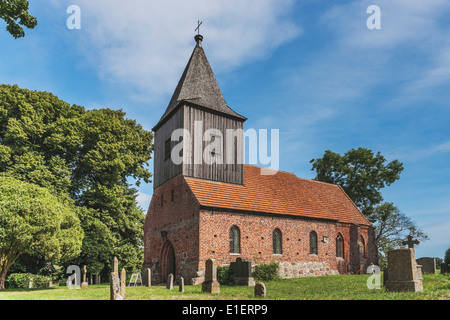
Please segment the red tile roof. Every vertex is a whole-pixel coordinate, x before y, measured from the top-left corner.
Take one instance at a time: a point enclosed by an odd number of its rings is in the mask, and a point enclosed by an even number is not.
[[[291,173],[280,171],[272,175],[261,175],[262,168],[250,165],[244,165],[244,186],[184,177],[199,202],[201,206],[243,211],[248,211],[314,218],[327,219],[360,225],[372,225],[351,200],[340,186],[306,179],[302,179]]]

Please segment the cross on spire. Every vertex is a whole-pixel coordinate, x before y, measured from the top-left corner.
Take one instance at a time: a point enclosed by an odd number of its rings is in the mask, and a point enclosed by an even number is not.
[[[412,235],[408,235],[407,239],[406,241],[402,241],[403,246],[404,245],[408,245],[408,248],[414,248],[414,245],[418,245],[420,242],[419,240],[415,239],[413,241],[413,239]]]
[[[196,29],[194,30],[197,31],[198,31],[198,35],[200,35],[200,26],[202,25],[202,21],[198,21],[198,25]]]

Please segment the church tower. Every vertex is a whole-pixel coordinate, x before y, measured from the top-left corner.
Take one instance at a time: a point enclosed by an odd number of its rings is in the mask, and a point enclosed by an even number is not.
[[[202,46],[203,37],[199,34],[195,36],[196,45],[165,112],[159,121],[153,129],[155,133],[154,168],[154,185],[155,189],[181,173],[183,176],[233,184],[243,184],[244,141],[243,132],[243,124],[246,118],[233,111],[227,104],[220,89]]]

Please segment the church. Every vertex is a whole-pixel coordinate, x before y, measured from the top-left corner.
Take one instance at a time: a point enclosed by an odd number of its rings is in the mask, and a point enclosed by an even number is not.
[[[230,108],[226,102],[202,47],[203,38],[199,33],[195,38],[196,45],[166,110],[154,128],[154,191],[144,225],[144,259],[143,270],[151,269],[153,283],[165,282],[170,273],[176,278],[182,276],[187,284],[201,284],[204,280],[205,260],[215,259],[219,265],[228,265],[239,257],[256,265],[265,263],[278,262],[280,276],[287,278],[307,276],[355,273],[364,273],[368,265],[378,263],[374,228],[340,186],[299,178],[295,174],[281,171],[262,175],[262,168],[244,164],[242,151],[244,144],[243,128],[246,118]],[[201,138],[208,133],[212,141],[209,145]],[[208,149],[213,144],[214,148]]]

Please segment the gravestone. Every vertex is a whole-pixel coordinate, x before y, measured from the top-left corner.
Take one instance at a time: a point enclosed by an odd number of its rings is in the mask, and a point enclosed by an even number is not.
[[[213,293],[220,293],[220,285],[218,281],[217,280],[217,262],[213,259],[208,259],[205,263],[205,280],[202,284],[202,292]]]
[[[257,297],[266,297],[266,288],[264,284],[265,283],[257,282],[254,288],[254,296]]]
[[[110,277],[110,300],[123,300],[123,298],[120,294],[120,280],[118,274],[119,273],[111,272]]]
[[[112,265],[112,270],[113,270],[110,274],[110,300],[123,300],[124,298],[121,294],[121,279],[119,278],[118,267],[118,261],[117,257],[114,257]]]
[[[182,292],[183,294],[184,290],[184,278],[182,277],[180,277],[179,282],[179,292]]]
[[[81,285],[82,288],[88,288],[88,284],[86,280],[86,276],[87,272],[86,265],[84,265],[83,268],[83,281]]]
[[[449,265],[445,264],[446,263],[441,263],[441,274],[446,274],[450,272],[449,269],[450,271]]]
[[[172,278],[174,278],[173,274],[169,274],[166,287],[167,289],[172,290],[173,288],[173,283],[174,279]]]
[[[251,262],[245,261],[241,258],[240,257],[236,259],[236,262],[231,262],[230,265],[231,268],[234,276],[234,284],[237,285],[250,286],[254,286],[255,284],[254,278],[252,276],[252,269]]]
[[[436,272],[436,258],[424,257],[416,260],[417,264],[422,265],[422,271],[425,275],[425,273],[430,274],[435,274]]]
[[[151,269],[149,268],[147,268],[147,286],[150,287],[151,287]]]
[[[120,296],[124,299],[125,299],[126,283],[126,272],[124,268],[123,268],[121,272],[120,279]]]
[[[423,290],[421,271],[421,267],[416,264],[415,253],[413,248],[402,248],[404,249],[390,250],[387,255],[388,261],[388,268],[385,281],[386,291],[398,292],[411,291],[415,292]]]
[[[119,271],[118,270],[119,266],[118,268],[118,261],[117,257],[114,257],[112,265],[112,272],[114,272],[118,274]]]

